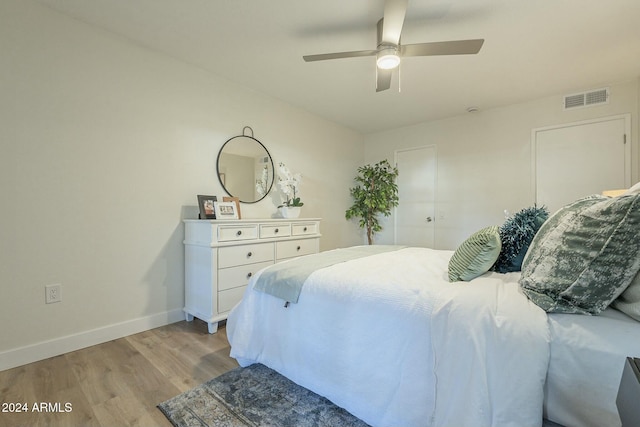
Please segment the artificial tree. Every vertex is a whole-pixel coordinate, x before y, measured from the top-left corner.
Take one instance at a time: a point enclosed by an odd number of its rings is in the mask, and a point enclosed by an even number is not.
[[[359,218],[359,227],[367,229],[367,237],[369,245],[373,244],[373,235],[383,229],[379,221],[379,215],[389,216],[393,207],[397,206],[399,201],[396,180],[398,173],[397,167],[392,167],[386,159],[372,165],[367,165],[358,168],[358,174],[354,179],[358,183],[355,188],[350,188],[350,193],[354,200],[353,204],[345,213],[346,218],[350,219],[354,217]]]

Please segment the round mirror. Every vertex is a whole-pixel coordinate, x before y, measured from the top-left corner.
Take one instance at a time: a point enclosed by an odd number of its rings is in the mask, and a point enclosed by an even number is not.
[[[263,199],[271,190],[274,180],[274,168],[272,158],[264,145],[252,136],[240,135],[228,139],[220,150],[217,160],[217,171],[220,182],[227,193],[233,197],[238,197],[242,203],[254,203]]]

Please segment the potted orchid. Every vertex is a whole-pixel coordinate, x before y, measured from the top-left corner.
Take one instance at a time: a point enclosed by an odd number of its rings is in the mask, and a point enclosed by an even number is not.
[[[304,203],[302,203],[298,194],[299,189],[302,177],[299,173],[294,174],[289,171],[285,164],[281,162],[279,165],[279,170],[278,183],[281,191],[287,199],[278,207],[283,218],[297,218],[300,214],[300,210]]]

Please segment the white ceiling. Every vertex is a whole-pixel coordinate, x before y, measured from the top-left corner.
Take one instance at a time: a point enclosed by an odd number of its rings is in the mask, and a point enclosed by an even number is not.
[[[376,49],[376,21],[382,17],[384,0],[40,0],[40,2],[78,19],[124,36],[142,45],[206,69],[225,78],[282,100],[362,133],[369,133],[465,113],[470,105],[485,109],[541,97],[591,89],[640,76],[640,0],[414,0],[409,3],[401,40],[406,44],[447,40],[485,38],[484,46],[478,55],[405,58],[401,66],[401,93],[395,76],[390,90],[375,93],[375,58],[369,57],[305,63],[301,55],[357,50]]]

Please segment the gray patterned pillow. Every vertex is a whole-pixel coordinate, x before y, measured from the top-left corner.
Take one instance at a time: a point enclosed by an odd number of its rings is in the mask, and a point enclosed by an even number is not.
[[[535,303],[548,312],[598,314],[622,293],[640,270],[640,194],[611,198],[595,196],[579,200],[564,207],[550,217],[535,236],[523,262],[520,284],[527,296]]]
[[[498,226],[490,226],[476,232],[463,242],[456,250],[449,262],[448,267],[448,276],[450,282],[461,281],[469,281],[487,272],[497,259],[501,249],[501,243]]]

